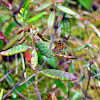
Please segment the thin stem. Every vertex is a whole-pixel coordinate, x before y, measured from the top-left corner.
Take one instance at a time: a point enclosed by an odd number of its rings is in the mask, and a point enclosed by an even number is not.
[[[23,80],[24,72],[23,73],[20,80],[12,89],[13,90],[11,90],[6,94],[4,95],[2,99],[4,99],[17,88],[22,80]]]
[[[26,75],[25,68],[26,68],[25,64],[25,60],[22,53],[20,53],[22,61],[23,68],[24,72],[24,76],[26,79]]]
[[[16,11],[14,11],[12,16],[8,19],[6,20],[1,24],[0,25],[1,26],[3,26],[3,24],[9,21],[13,18],[14,18],[15,22],[21,27],[23,26],[17,21],[16,17],[15,17],[18,12],[19,12],[21,8],[23,3],[25,0],[21,0],[19,7]],[[1,0],[1,1],[2,1],[3,0]]]
[[[95,78],[94,81],[94,85],[99,97],[100,97],[100,95],[95,82]]]
[[[43,100],[42,99],[39,92],[38,87],[38,79],[37,72],[37,68],[35,66],[35,89],[39,100]]]
[[[56,35],[56,31],[58,27],[56,26],[54,34],[49,48],[51,49],[52,45],[54,41],[54,36]],[[36,75],[34,74],[32,75],[23,82],[20,84],[20,86],[27,82],[33,77]],[[48,58],[46,58],[43,62],[41,66],[37,72],[37,73],[42,69]]]
[[[18,61],[17,54],[15,56],[16,64],[16,66],[15,71],[17,75],[18,73],[18,66],[17,65]]]
[[[35,76],[35,74],[32,75],[23,82],[22,83],[21,82],[19,86],[23,85],[24,84],[30,80],[31,78]],[[46,62],[47,61],[47,57],[43,62],[41,66],[37,72],[38,73],[42,68]]]
[[[87,87],[85,94],[85,100],[86,100],[88,88],[89,86],[91,73],[89,72],[88,82]]]
[[[11,73],[14,71],[12,70],[11,70],[1,78],[0,81],[1,82]]]
[[[85,100],[86,100],[88,88],[90,83],[91,76],[91,72],[89,70],[89,74],[88,77],[89,75],[88,80],[87,88],[85,94]],[[91,62],[90,60],[90,70],[91,68],[92,60]]]

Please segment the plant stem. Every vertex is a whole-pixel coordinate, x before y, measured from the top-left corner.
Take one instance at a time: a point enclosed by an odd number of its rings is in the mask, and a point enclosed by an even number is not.
[[[37,68],[35,66],[35,89],[39,100],[43,100],[42,99],[39,92],[38,87],[38,80],[37,82],[38,78],[37,73]]]

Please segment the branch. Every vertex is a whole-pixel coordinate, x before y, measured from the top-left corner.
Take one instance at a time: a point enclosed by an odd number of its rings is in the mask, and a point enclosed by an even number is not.
[[[17,88],[22,80],[23,80],[24,75],[24,71],[19,82],[13,87],[11,91],[10,91],[6,94],[4,95],[2,99],[4,99]]]
[[[87,96],[87,93],[90,81],[91,77],[91,72],[89,70],[88,81],[87,88],[85,94],[85,100]],[[92,60],[91,62],[90,60],[90,70],[91,68]]]
[[[38,81],[37,83],[38,79],[37,72],[37,68],[35,66],[35,89],[39,100],[42,100],[41,96],[38,89]]]
[[[52,46],[52,45],[54,41],[54,37],[56,34],[56,32],[59,26],[57,24],[55,27],[55,31],[50,45],[50,50]],[[35,76],[35,74],[32,75],[19,85],[20,86],[24,84],[30,80],[31,78]],[[39,69],[38,69],[37,73],[42,69],[48,58],[46,58],[43,62]]]
[[[32,75],[24,81],[25,82],[20,83],[23,79],[23,77],[21,78],[19,82],[15,85],[13,89],[6,94],[4,95],[2,99],[4,99],[14,90],[19,86],[23,85],[24,84],[30,80],[31,78],[35,76],[35,74]],[[41,66],[37,72],[38,74],[39,72],[42,68],[46,62],[47,61],[47,57],[43,62]],[[56,29],[52,39],[50,46],[50,49],[52,45],[54,40],[54,36],[56,35]],[[21,75],[24,76],[24,73]]]
[[[0,23],[0,26],[3,26],[3,24],[11,20],[13,16],[13,14],[9,19],[5,20],[1,25]]]
[[[94,78],[94,82],[95,88],[99,97],[100,97],[100,94],[96,85],[95,80]]]
[[[9,21],[13,18],[14,18],[15,22],[20,26],[22,27],[22,25],[17,21],[15,15],[16,17],[17,12],[18,14],[20,10],[22,6],[22,5],[25,0],[22,0],[20,3],[19,8],[15,11],[14,11],[12,16],[8,19],[3,22],[0,26],[3,26],[3,24]],[[0,1],[1,3],[2,1],[3,0]]]

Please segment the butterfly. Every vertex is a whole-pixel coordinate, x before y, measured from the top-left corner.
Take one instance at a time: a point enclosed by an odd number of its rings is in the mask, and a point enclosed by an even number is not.
[[[52,51],[55,53],[53,54],[60,53],[61,51],[64,47],[64,43],[62,43],[59,39],[59,41],[56,46]]]

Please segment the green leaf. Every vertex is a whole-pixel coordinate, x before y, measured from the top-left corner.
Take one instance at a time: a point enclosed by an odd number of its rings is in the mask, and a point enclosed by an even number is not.
[[[55,57],[52,57],[47,59],[47,63],[54,68],[56,68],[57,67]]]
[[[93,50],[90,48],[89,49],[89,53],[91,57],[95,57]]]
[[[27,45],[20,45],[16,46],[12,48],[5,51],[0,52],[1,55],[4,56],[9,56],[17,54],[23,52],[27,51],[29,48],[29,46]]]
[[[49,58],[53,56],[54,55],[52,51],[53,50],[50,50],[44,41],[40,38],[36,36],[35,35],[35,40],[39,40],[39,41],[35,43],[37,48],[38,48],[43,55]]]
[[[91,8],[93,0],[78,0],[79,3],[88,10],[91,11],[93,9]]]
[[[86,75],[83,75],[80,80],[81,83],[84,79],[86,77],[84,76]]]
[[[27,6],[31,3],[33,3],[33,1],[29,1],[25,6],[24,8],[24,12],[25,12],[25,10],[29,7]],[[25,13],[23,13],[23,14],[24,14]]]
[[[32,68],[34,71],[38,63],[38,56],[36,51],[34,47],[32,50],[31,58],[31,62]]]
[[[12,28],[13,28],[17,25],[15,21],[11,23],[10,23],[6,29],[4,33],[5,36],[8,37],[10,32],[11,32]]]
[[[7,14],[6,16],[4,16],[0,17],[0,23],[3,23],[6,19],[7,21],[8,16]]]
[[[88,42],[87,44],[86,42],[86,46],[88,46],[88,47],[92,45],[92,44]]]
[[[73,95],[71,99],[72,100],[78,100],[81,96],[82,98],[83,93],[80,91],[81,92],[77,91],[73,94]]]
[[[46,57],[42,55],[39,51],[37,51],[38,57],[38,59],[39,57],[38,62],[41,66],[43,62]]]
[[[81,50],[86,47],[86,45],[84,45],[80,47],[75,50],[77,51]]]
[[[26,5],[29,1],[29,0],[25,0],[23,3],[23,4],[24,9]]]
[[[67,94],[67,89],[65,85],[62,81],[58,80],[55,80],[53,84],[55,84],[60,88],[62,89],[65,94]]]
[[[66,34],[69,34],[70,36],[71,32],[71,26],[70,22],[68,18],[64,18],[62,22],[62,28],[60,29],[64,32],[60,35],[65,38]]]
[[[70,81],[68,81],[69,92],[69,96],[70,96],[72,92],[71,91],[71,87],[72,89],[73,83]]]
[[[39,19],[46,14],[47,14],[47,12],[44,12],[40,13],[40,14],[33,17],[28,20],[27,23],[31,23]]]
[[[18,34],[20,35],[17,35],[11,40],[6,44],[3,50],[5,50],[12,46],[20,37],[22,37],[23,34]]]
[[[61,80],[70,81],[76,80],[78,78],[76,76],[70,73],[59,70],[53,69],[47,69],[43,70],[40,72],[47,76],[52,78]]]
[[[49,7],[52,3],[41,3],[40,7],[37,8],[33,11],[40,11],[44,9]]]
[[[3,40],[0,40],[0,50],[2,51],[3,50],[3,46],[4,44]]]
[[[73,60],[68,69],[69,74],[70,73],[74,73],[73,72],[74,65]]]
[[[47,24],[48,24],[48,28],[51,29],[54,24],[55,18],[55,12],[54,11],[50,13]]]
[[[68,14],[72,15],[76,18],[79,19],[80,17],[80,15],[74,11],[66,7],[58,5],[57,8],[62,11]]]
[[[2,88],[0,95],[0,100],[2,100],[3,93],[3,89]]]

